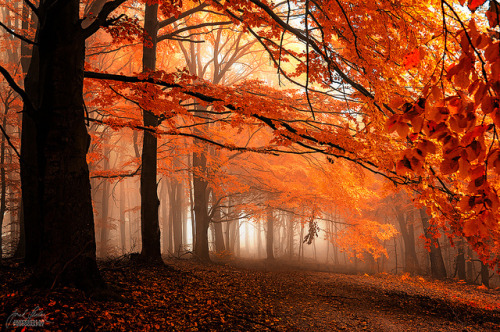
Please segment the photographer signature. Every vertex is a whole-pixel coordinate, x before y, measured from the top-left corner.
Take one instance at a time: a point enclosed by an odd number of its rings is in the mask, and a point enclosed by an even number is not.
[[[39,306],[32,310],[33,311],[26,310],[22,313],[18,312],[17,308],[7,319],[6,324],[7,328],[11,326],[15,327],[26,326],[43,326],[47,322],[46,318],[46,314],[43,312]]]

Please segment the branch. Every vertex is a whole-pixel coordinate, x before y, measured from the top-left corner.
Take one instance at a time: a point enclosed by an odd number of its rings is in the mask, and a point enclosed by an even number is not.
[[[127,173],[111,175],[94,175],[89,177],[92,178],[104,178],[108,179],[113,178],[119,178],[132,177],[141,173],[139,173],[141,166],[139,166],[135,171],[131,173]]]
[[[35,42],[17,33],[5,25],[0,21],[0,26],[4,28],[7,32],[16,37],[29,44],[34,45],[38,45]]]
[[[247,116],[255,118],[274,130],[278,130],[278,126],[282,126],[291,135],[280,133],[279,135],[292,142],[311,151],[344,159],[351,161],[359,165],[373,173],[378,174],[397,184],[407,184],[412,182],[408,179],[400,176],[393,171],[387,170],[388,174],[377,170],[380,167],[370,160],[359,159],[355,157],[356,155],[355,151],[349,151],[343,147],[331,142],[321,142],[316,138],[305,133],[301,133],[284,120],[278,119],[272,119],[256,113],[252,113]],[[179,88],[183,94],[194,97],[207,103],[224,102],[224,100],[197,92],[189,91],[185,87],[175,83],[169,83],[149,78],[142,79],[132,76],[119,75],[85,71],[83,76],[90,78],[109,80],[132,83],[149,83],[170,88]],[[253,150],[239,147],[232,147],[192,134],[174,132],[166,134],[185,136],[196,138],[210,143],[220,147],[232,150],[240,150],[251,151]],[[231,104],[226,104],[223,106],[232,111],[240,111],[240,108]],[[136,128],[146,130],[154,130],[149,128],[137,126]],[[328,151],[328,148],[336,149],[339,153]],[[286,152],[284,151],[272,151],[269,150],[261,152]],[[300,142],[297,138],[304,140]],[[325,145],[327,149],[322,149]],[[346,153],[354,156],[346,155]]]
[[[230,21],[225,21],[223,22],[210,22],[202,23],[197,25],[185,27],[167,34],[158,37],[158,42],[165,40],[165,39],[169,39],[174,36],[185,31],[187,31],[197,29],[204,27],[213,26],[219,26],[231,24],[234,22]]]
[[[160,29],[175,22],[188,16],[192,14],[200,11],[206,7],[210,6],[209,5],[208,3],[203,3],[193,8],[182,13],[178,16],[176,17],[174,16],[164,20],[158,23],[158,29]]]
[[[0,72],[4,77],[7,81],[11,88],[20,95],[24,103],[30,105],[33,110],[35,110],[35,108],[30,99],[28,95],[15,81],[10,74],[4,67],[0,65]]]
[[[39,16],[39,11],[37,7],[29,0],[23,0],[26,5],[30,8],[37,17]]]
[[[21,160],[21,158],[20,154],[17,149],[13,144],[10,139],[10,137],[6,132],[2,125],[0,125],[0,130],[3,134],[7,141],[9,145],[14,151],[17,156],[18,156],[19,160]]]
[[[99,30],[100,27],[105,25],[108,23],[107,19],[108,15],[112,12],[127,0],[114,0],[103,4],[102,8],[97,16],[92,23],[88,23],[94,18],[92,17],[83,20],[82,23],[83,32],[85,39],[89,37]]]

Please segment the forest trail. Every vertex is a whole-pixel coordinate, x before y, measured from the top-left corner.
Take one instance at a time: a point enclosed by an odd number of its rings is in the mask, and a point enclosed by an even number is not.
[[[4,290],[0,294],[1,319],[4,324],[11,312],[31,311],[38,306],[46,317],[45,330],[58,330],[139,331],[149,330],[166,331],[492,331],[500,329],[500,291],[483,289],[470,285],[434,281],[406,275],[395,276],[384,274],[370,275],[352,275],[291,269],[278,262],[272,263],[231,261],[227,264],[204,265],[191,260],[169,260],[168,264],[176,269],[144,267],[118,262],[102,264],[101,268],[108,283],[119,291],[120,296],[110,297],[104,294],[87,298],[81,291],[69,288],[57,289],[51,291],[32,291],[15,282],[26,277],[25,271],[19,267],[2,267],[0,278]]]

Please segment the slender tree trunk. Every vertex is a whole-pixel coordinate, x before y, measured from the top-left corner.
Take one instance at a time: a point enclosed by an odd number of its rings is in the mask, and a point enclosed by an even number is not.
[[[162,236],[163,252],[166,254],[170,254],[170,249],[171,242],[170,240],[171,232],[169,228],[170,226],[170,207],[167,208],[167,204],[160,204],[160,208],[162,219],[161,217],[163,227]],[[162,198],[170,202],[171,198],[170,187],[169,183],[164,182],[169,180],[165,179],[163,181],[162,188],[165,193],[166,194],[162,194]]]
[[[293,257],[293,242],[294,238],[293,223],[294,222],[292,214],[289,214],[287,219],[286,217],[285,220],[288,226],[288,258],[291,260]]]
[[[233,246],[234,248],[232,241],[233,238],[231,232],[231,227],[233,223],[232,219],[231,210],[231,196],[229,196],[227,200],[227,210],[226,212],[228,217],[228,221],[226,223],[226,238],[225,236],[226,243],[225,247],[229,252],[233,253]]]
[[[413,274],[418,272],[419,268],[415,245],[414,232],[413,224],[409,220],[408,212],[405,219],[405,213],[398,209],[396,213],[404,243],[404,259],[404,271],[408,272]]]
[[[274,219],[273,212],[271,208],[267,208],[267,222],[266,243],[266,249],[267,259],[270,260],[274,260]]]
[[[193,169],[199,174],[193,173],[193,180],[194,202],[194,213],[196,221],[196,232],[195,253],[199,260],[207,262],[210,261],[209,252],[208,238],[209,218],[207,209],[208,207],[207,188],[208,184],[203,177],[203,173],[206,172],[207,161],[206,158],[205,151],[193,154]]]
[[[2,261],[3,254],[2,245],[3,247],[2,238],[2,233],[4,217],[6,212],[6,192],[7,188],[6,183],[5,158],[5,135],[2,135],[0,147],[0,184],[1,188],[0,195],[0,265]],[[4,117],[2,123],[2,128],[6,128],[7,121],[8,105],[4,105],[5,107]]]
[[[35,254],[31,251],[27,258],[26,243],[26,239],[24,215],[23,209],[22,196],[19,206],[19,214],[20,236],[18,245],[16,249],[15,257],[20,257],[24,258],[27,265],[33,265],[35,261]],[[21,41],[21,60],[20,60],[23,77],[27,75],[31,60],[31,56],[32,50],[30,45],[23,41]],[[36,28],[35,15],[30,15],[30,10],[27,4],[23,2],[22,21],[22,31],[27,31],[31,27],[34,31]],[[19,123],[23,123],[23,116],[24,115],[20,114],[19,119]]]
[[[473,258],[473,252],[470,246],[467,246],[467,264],[466,262],[467,271],[466,280],[471,283],[474,281],[474,264],[472,260]]]
[[[430,255],[431,270],[431,274],[433,278],[440,279],[444,279],[447,275],[439,241],[431,236],[428,231],[429,227],[429,217],[424,208],[420,208],[420,215],[423,227],[424,233],[427,239],[431,239],[429,256]]]
[[[170,208],[173,236],[173,250],[175,255],[179,255],[182,249],[183,244],[182,229],[182,221],[183,192],[182,183],[175,178],[171,178],[170,184],[171,188],[170,193],[172,194],[170,197]]]
[[[191,220],[192,240],[192,244],[193,252],[196,245],[196,221],[194,209],[194,191],[193,186],[194,186],[193,182],[194,176],[192,172],[190,177],[189,175],[188,179],[189,189],[190,211]],[[192,154],[188,154],[187,159],[188,157],[188,169],[192,169],[193,165],[192,160]]]
[[[217,252],[223,252],[226,250],[224,240],[221,212],[221,207],[217,205],[211,208],[216,209],[214,213],[214,220],[215,222],[213,223],[214,229],[214,234],[215,248]],[[214,204],[219,204],[221,203],[217,203],[217,200],[215,196],[213,198]]]
[[[304,253],[304,244],[303,240],[304,236],[304,226],[302,223],[300,231],[299,248],[299,258],[298,256],[299,261],[303,261]]]
[[[108,247],[107,249],[108,233],[108,228],[109,196],[109,183],[105,178],[102,183],[101,217],[100,238],[100,257],[104,258],[107,257]],[[103,165],[103,170],[109,170],[109,161],[108,157],[109,153],[109,149],[105,147],[103,151],[104,156]]]
[[[234,240],[235,246],[235,254],[237,257],[241,257],[240,252],[241,247],[240,236],[240,231],[241,223],[239,219],[235,221],[234,226],[235,224],[234,233],[235,233],[234,237],[235,241]]]
[[[68,0],[63,2],[45,1],[40,8],[40,22],[35,39],[39,46],[34,47],[32,59],[25,82],[25,89],[32,103],[26,103],[23,111],[22,154],[21,173],[26,236],[26,262],[35,265],[33,281],[37,286],[48,286],[57,283],[68,285],[72,284],[84,289],[95,289],[104,285],[96,263],[96,249],[88,165],[85,158],[91,140],[85,126],[83,94],[83,75],[85,52],[85,37],[80,27],[79,14],[79,0]]]
[[[124,181],[122,181],[120,187],[120,203],[119,207],[120,219],[119,221],[120,225],[120,237],[121,251],[122,255],[126,253],[127,252],[126,243],[126,230],[125,209],[125,185]]]
[[[157,193],[157,137],[148,131],[144,131],[142,156],[141,185],[141,230],[142,248],[141,255],[143,259],[151,262],[162,263],[161,255],[160,232],[158,214],[158,210],[160,204]],[[158,23],[157,18],[158,8],[158,4],[154,4],[150,5],[146,4],[144,29],[146,33],[150,38],[152,48],[143,44],[143,72],[154,71],[156,68],[156,58],[157,36]],[[159,124],[158,118],[150,110],[143,110],[143,122],[145,127],[151,127],[156,128]]]
[[[463,240],[461,240],[458,246],[458,253],[456,259],[456,265],[457,273],[459,280],[465,280],[466,278],[466,269],[465,252]]]
[[[489,269],[487,265],[481,262],[481,283],[485,286],[489,288],[490,286],[489,282],[490,278],[489,273]]]

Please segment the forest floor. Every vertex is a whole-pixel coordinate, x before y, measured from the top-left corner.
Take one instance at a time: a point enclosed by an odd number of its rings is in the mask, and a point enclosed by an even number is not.
[[[149,267],[122,260],[101,263],[102,273],[116,296],[88,296],[74,288],[58,288],[51,290],[32,290],[22,284],[29,272],[21,266],[11,263],[0,267],[0,319],[5,330],[8,318],[29,318],[33,321],[43,322],[43,327],[30,328],[26,330],[71,331],[141,331],[148,330],[171,331],[465,331],[489,331],[500,330],[500,291],[453,281],[435,281],[407,275],[367,274],[352,275],[302,270],[278,261],[271,263],[263,261],[236,261],[207,265],[191,260],[166,260],[171,268]]]

